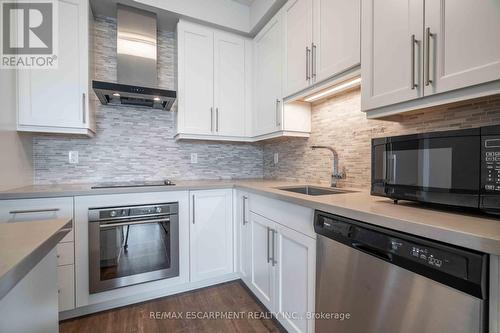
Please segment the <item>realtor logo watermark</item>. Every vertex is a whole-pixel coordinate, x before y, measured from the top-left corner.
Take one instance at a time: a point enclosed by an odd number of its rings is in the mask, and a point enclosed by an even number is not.
[[[0,26],[1,30],[0,37],[1,41],[0,68],[34,69],[35,68],[44,69],[57,68],[58,63],[57,59],[58,43],[58,7],[57,0],[0,0],[0,14],[1,22]]]

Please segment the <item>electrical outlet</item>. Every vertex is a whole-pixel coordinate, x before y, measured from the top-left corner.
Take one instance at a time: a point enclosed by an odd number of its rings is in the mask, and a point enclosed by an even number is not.
[[[79,162],[79,156],[78,151],[69,151],[69,157],[68,155],[69,163],[72,164],[78,164]]]
[[[279,161],[279,153],[275,152],[274,155],[274,165],[277,165]]]
[[[191,153],[191,164],[197,164],[198,162],[198,154],[196,153]]]

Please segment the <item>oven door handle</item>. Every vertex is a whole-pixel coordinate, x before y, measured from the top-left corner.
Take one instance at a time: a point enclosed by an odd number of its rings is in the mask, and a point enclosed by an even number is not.
[[[146,220],[142,220],[126,222],[114,223],[100,224],[99,227],[102,228],[108,228],[122,226],[126,226],[140,224],[148,224],[162,222],[170,222],[170,218],[165,218],[167,219],[160,219]]]

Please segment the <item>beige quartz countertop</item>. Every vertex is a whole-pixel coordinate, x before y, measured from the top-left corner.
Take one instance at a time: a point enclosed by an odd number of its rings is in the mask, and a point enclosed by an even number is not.
[[[52,220],[48,220],[28,222],[4,223],[0,223],[0,299],[4,296],[34,267],[45,257],[70,230],[72,221],[69,219],[56,219]]]
[[[92,190],[90,185],[61,185],[31,186],[0,192],[0,199],[11,199],[110,194],[173,191],[230,188],[236,188],[260,194],[273,198],[324,211],[380,226],[439,241],[491,254],[500,255],[500,218],[493,216],[477,213],[469,213],[431,208],[415,203],[403,201],[395,205],[392,200],[386,198],[371,196],[368,191],[358,190],[353,193],[338,194],[321,196],[311,196],[283,191],[276,188],[303,184],[290,182],[267,180],[197,180],[195,181],[174,181],[177,186],[167,187],[154,187],[107,189]]]

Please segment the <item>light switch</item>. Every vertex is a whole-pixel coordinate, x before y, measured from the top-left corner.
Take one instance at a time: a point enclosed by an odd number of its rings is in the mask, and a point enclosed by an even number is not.
[[[277,165],[279,161],[279,153],[275,152],[274,155],[274,165]]]
[[[198,157],[197,153],[191,153],[191,164],[197,164],[198,162]]]

